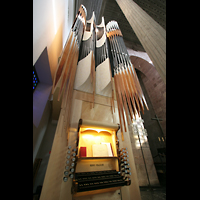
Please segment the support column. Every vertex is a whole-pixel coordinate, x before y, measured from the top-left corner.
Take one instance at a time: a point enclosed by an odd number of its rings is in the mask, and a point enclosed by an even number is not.
[[[141,8],[132,0],[116,0],[116,1],[121,9],[132,28],[140,41],[145,50],[151,59],[153,63],[165,84],[166,84],[166,31],[152,18]]]

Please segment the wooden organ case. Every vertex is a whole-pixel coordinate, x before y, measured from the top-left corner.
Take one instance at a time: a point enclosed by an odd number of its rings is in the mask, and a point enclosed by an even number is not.
[[[72,178],[72,188],[71,190],[74,197],[100,193],[117,190],[122,186],[131,185],[130,175],[131,175],[129,164],[128,153],[126,148],[119,150],[119,143],[117,135],[117,131],[118,131],[120,127],[117,123],[116,125],[93,121],[80,119],[79,122],[77,139],[76,146],[73,150],[69,145],[67,153],[67,162],[64,180],[66,182],[68,178]]]
[[[130,151],[130,159],[126,148],[119,149],[119,141],[117,135],[119,128],[121,133],[119,137],[123,147],[128,147],[131,151],[130,135],[125,123],[124,108],[125,106],[126,118],[129,119],[128,111],[132,111],[132,106],[136,100],[136,108],[139,108],[142,94],[138,88],[134,86],[132,79],[135,76],[128,76],[132,70],[130,60],[123,57],[128,57],[128,53],[124,52],[121,32],[116,22],[109,23],[106,30],[103,16],[101,25],[96,25],[94,12],[90,20],[86,20],[87,12],[85,7],[81,5],[74,21],[64,48],[61,55],[54,78],[52,94],[59,92],[54,96],[58,101],[62,99],[61,105],[61,109],[51,153],[41,195],[41,200],[68,199],[77,200],[83,196],[104,193],[106,199],[106,192],[110,192],[114,191],[114,193],[121,188],[122,196],[125,199],[131,199],[126,197],[135,195],[134,198],[140,200],[140,195],[133,155]],[[117,108],[118,112],[120,125],[110,123],[110,124],[97,121],[92,121],[78,118],[84,117],[82,107],[86,99],[90,102],[93,108],[104,101],[103,106],[106,111],[108,102],[110,101],[112,115],[117,118],[115,110]],[[129,70],[124,76],[120,70],[126,63],[130,64],[125,68]],[[136,96],[135,101],[131,95],[132,103],[128,99],[132,93]],[[110,64],[114,61],[114,80],[112,76],[113,69]],[[117,102],[114,102],[114,89],[116,97]],[[130,106],[127,108],[126,100]],[[127,82],[126,77],[132,82]],[[124,63],[117,63],[122,60]],[[76,130],[78,122],[78,130]],[[123,136],[123,132],[127,134]],[[98,98],[104,96],[105,98]],[[132,186],[131,181],[130,176],[132,179]]]

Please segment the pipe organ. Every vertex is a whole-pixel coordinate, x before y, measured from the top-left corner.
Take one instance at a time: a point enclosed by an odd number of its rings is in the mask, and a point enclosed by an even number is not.
[[[87,13],[86,8],[82,5],[81,5],[75,19],[70,31],[69,35],[63,50],[61,54],[61,57],[58,64],[53,83],[52,92],[53,95],[55,91],[59,84],[60,82],[60,85],[58,97],[58,101],[60,100],[61,96],[61,94],[63,94],[61,108],[66,108],[65,116],[64,116],[67,123],[64,128],[68,129],[69,128],[70,116],[74,84],[75,75],[76,75],[78,56],[79,58],[79,51],[81,44],[82,37],[84,33],[85,29],[86,19]]]
[[[140,111],[144,112],[144,107],[145,105],[148,111],[148,107],[137,77],[134,67],[131,62],[125,45],[123,40],[123,36],[116,21],[110,21],[106,26],[107,36],[109,39],[111,50],[113,62],[114,70],[114,80],[116,92],[117,101],[119,114],[120,124],[122,128],[122,132],[126,132],[127,126],[126,128],[125,120],[130,124],[134,117],[135,119],[137,113],[140,118]]]
[[[114,93],[114,89],[115,91],[120,124],[109,124],[81,119],[79,121],[76,144],[68,144],[63,176],[63,182],[67,182],[72,179],[72,187],[71,191],[74,197],[103,192],[116,190],[123,186],[127,186],[131,184],[131,171],[128,151],[127,147],[119,149],[119,142],[117,134],[118,130],[121,130],[122,142],[127,129],[126,120],[129,125],[134,120],[137,114],[140,116],[140,111],[144,112],[144,106],[148,109],[147,104],[138,80],[134,67],[131,63],[130,59],[123,40],[123,36],[116,21],[110,21],[106,26],[103,16],[101,24],[97,26],[94,11],[90,20],[86,20],[87,12],[85,7],[81,5],[75,19],[59,61],[53,83],[52,94],[59,87],[58,101],[62,98],[61,108],[65,110],[63,117],[66,124],[58,130],[65,129],[67,134],[69,129],[73,90],[77,90],[89,93],[91,93],[93,97],[91,110],[95,108],[95,95],[101,95],[110,98],[111,112],[115,114]]]
[[[95,87],[95,82],[96,84],[95,77],[95,53],[96,33],[95,28],[96,28],[94,11],[91,19],[86,22],[85,30],[82,38],[82,42],[81,44],[79,60],[77,66],[77,71],[75,81],[74,89],[80,90],[93,93],[93,107],[94,107]]]
[[[102,20],[101,24],[96,26],[97,27],[96,30],[97,34],[96,39],[96,94],[103,95],[110,97],[112,112],[114,112],[114,91],[112,79],[112,74],[110,62],[109,53],[108,41],[106,33],[105,23],[104,21],[104,17],[102,17]]]

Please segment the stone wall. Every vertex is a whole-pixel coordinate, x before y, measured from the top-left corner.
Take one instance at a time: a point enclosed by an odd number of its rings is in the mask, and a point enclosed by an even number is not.
[[[166,138],[166,86],[164,82],[162,80],[159,74],[154,66],[141,58],[134,56],[130,56],[131,61],[135,68],[140,71],[139,75],[141,78],[141,80],[144,85],[147,94],[145,97],[148,95],[150,101],[152,105],[154,112],[152,116],[152,118],[154,118],[156,113],[159,119],[160,118],[164,120],[160,122],[161,126],[165,136]]]
[[[148,186],[149,184],[152,186],[157,186],[159,185],[159,181],[158,178],[154,164],[154,159],[153,161],[152,155],[147,137],[143,134],[141,133],[143,132],[142,129],[144,129],[144,126],[140,119],[135,120],[137,121],[134,126],[136,127],[137,125],[137,131],[131,126],[129,126],[130,139],[131,141],[132,149],[134,157],[137,174],[139,186]]]
[[[163,140],[162,141],[163,133],[159,125],[157,120],[152,120],[152,118],[155,118],[155,114],[160,118],[164,119],[163,120],[162,123],[165,124],[166,122],[166,110],[160,114],[161,113],[156,112],[158,109],[160,106],[163,110],[164,109],[164,105],[163,107],[161,106],[155,101],[157,96],[156,92],[159,93],[159,90],[154,89],[151,82],[150,81],[146,81],[144,80],[148,80],[142,72],[138,71],[137,72],[138,78],[140,82],[141,87],[143,91],[147,104],[149,108],[149,111],[147,110],[144,111],[144,116],[141,112],[142,119],[144,120],[144,126],[147,130],[149,146],[150,146],[151,153],[154,158],[154,162],[160,162],[160,160],[158,156],[156,157],[154,156],[158,155],[157,149],[166,147],[166,146]],[[151,93],[149,91],[153,90]],[[154,109],[154,107],[157,108],[157,109]],[[160,100],[161,101],[162,101],[161,97]],[[162,129],[165,130],[166,132],[166,129]]]

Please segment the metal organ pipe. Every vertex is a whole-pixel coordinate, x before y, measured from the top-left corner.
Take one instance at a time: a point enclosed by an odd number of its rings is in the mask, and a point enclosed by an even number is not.
[[[140,117],[140,111],[144,112],[144,104],[148,111],[148,107],[136,74],[134,67],[131,62],[126,48],[123,40],[123,36],[116,21],[110,21],[106,26],[107,36],[109,40],[111,49],[114,67],[114,79],[116,88],[118,107],[119,112],[120,124],[122,128],[123,133],[123,127],[126,133],[125,115],[129,125],[130,123],[130,119],[133,120],[133,117],[136,117],[136,112]]]

